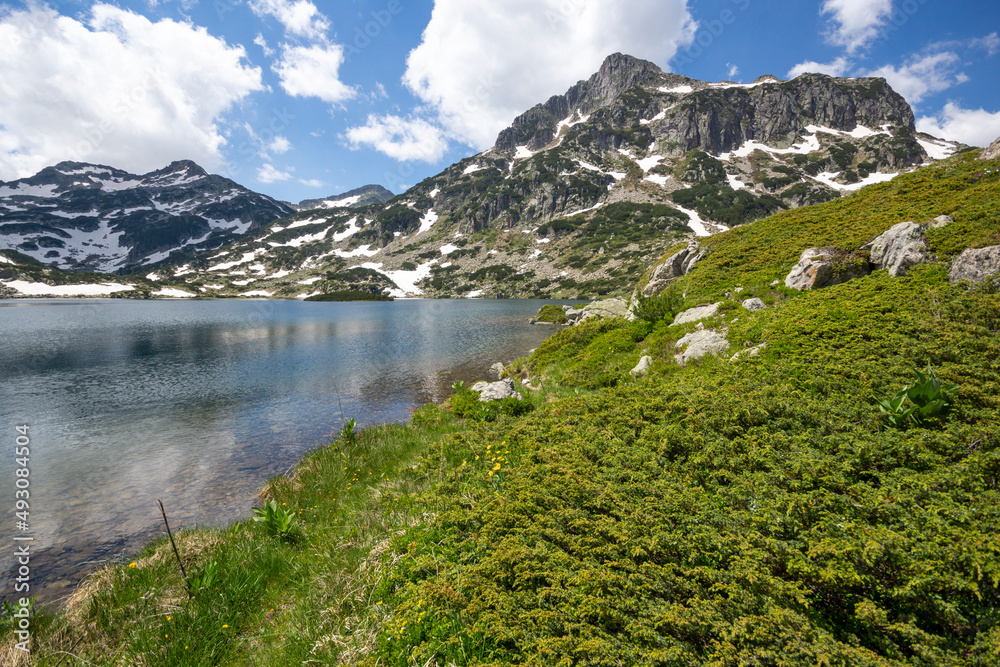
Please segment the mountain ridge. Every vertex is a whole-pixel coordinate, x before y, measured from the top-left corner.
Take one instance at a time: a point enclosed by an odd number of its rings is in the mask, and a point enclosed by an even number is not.
[[[487,151],[465,158],[384,203],[303,211],[251,228],[210,253],[179,253],[148,264],[151,280],[182,280],[195,295],[303,298],[332,291],[361,289],[398,296],[447,296],[594,297],[621,293],[667,248],[775,213],[840,197],[968,148],[915,132],[910,106],[881,79],[841,79],[809,73],[787,82],[765,74],[749,84],[703,82],[661,71],[654,63],[614,53],[592,77],[520,114]]]

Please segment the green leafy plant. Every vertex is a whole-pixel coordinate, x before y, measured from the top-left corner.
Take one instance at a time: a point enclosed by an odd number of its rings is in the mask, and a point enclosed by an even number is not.
[[[637,298],[634,313],[637,319],[653,323],[663,320],[671,321],[682,308],[683,304],[683,296],[677,288],[671,285],[658,294],[648,297],[640,294]]]
[[[357,432],[355,431],[356,423],[355,419],[352,418],[345,421],[343,426],[338,435],[339,439],[346,445],[353,444],[357,437]]]
[[[217,578],[219,563],[214,559],[209,561],[190,575],[189,581],[192,591],[207,590],[211,589],[216,582]]]
[[[943,385],[937,377],[929,363],[925,372],[913,369],[917,382],[903,389],[891,398],[877,399],[876,403],[881,412],[887,415],[891,424],[897,428],[912,423],[919,426],[933,419],[944,416],[952,403],[954,393],[957,389],[957,385]]]
[[[254,514],[253,519],[255,522],[263,524],[270,533],[282,536],[288,536],[292,531],[295,515],[290,511],[279,506],[276,500],[271,500],[262,507],[253,507]]]

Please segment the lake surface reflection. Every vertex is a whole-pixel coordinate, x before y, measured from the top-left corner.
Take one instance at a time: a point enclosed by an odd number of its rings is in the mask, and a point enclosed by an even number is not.
[[[32,593],[49,602],[56,601],[100,561],[128,554],[162,529],[155,499],[162,497],[174,528],[203,524],[224,524],[247,514],[266,478],[286,472],[304,452],[322,442],[342,425],[338,397],[346,414],[362,425],[406,420],[410,407],[447,398],[453,382],[485,379],[490,364],[519,357],[551,335],[552,329],[526,324],[542,302],[409,300],[390,303],[307,303],[284,301],[72,301],[0,301],[0,443],[5,443],[0,468],[0,544],[10,545],[0,554],[0,589],[3,597],[13,597],[14,534],[33,536]],[[14,511],[16,425],[30,426],[30,530],[16,531]]]

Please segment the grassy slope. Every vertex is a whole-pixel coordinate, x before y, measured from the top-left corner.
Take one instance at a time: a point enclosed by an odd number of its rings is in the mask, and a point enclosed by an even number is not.
[[[712,239],[712,253],[676,285],[689,305],[718,300],[735,350],[767,342],[763,355],[735,362],[711,359],[681,369],[672,362],[673,343],[694,326],[670,327],[667,322],[593,322],[561,331],[518,366],[538,383],[564,385],[536,398],[534,413],[483,423],[463,423],[447,410],[423,407],[410,425],[369,429],[352,448],[338,442],[306,459],[291,480],[272,480],[270,495],[300,513],[298,543],[269,538],[255,525],[186,535],[180,546],[192,569],[219,560],[217,588],[188,603],[165,545],[153,545],[134,568],[114,567],[95,577],[66,615],[38,620],[38,664],[53,665],[83,635],[66,664],[236,665],[348,664],[718,665],[988,665],[1000,662],[1000,493],[1000,299],[995,290],[950,286],[944,263],[922,267],[903,279],[891,279],[883,272],[833,288],[798,294],[769,284],[785,275],[804,248],[823,244],[855,249],[898,221],[951,214],[957,223],[930,236],[941,257],[998,241],[1000,162],[976,163],[963,156],[820,207],[782,214]],[[927,362],[960,390],[947,418],[924,427],[892,428],[873,405],[873,398],[894,394]],[[650,377],[634,381],[627,372],[644,353],[655,359]],[[736,302],[755,294],[772,307],[750,315]]]

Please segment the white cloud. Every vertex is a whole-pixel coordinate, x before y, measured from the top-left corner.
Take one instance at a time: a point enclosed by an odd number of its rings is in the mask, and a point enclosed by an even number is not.
[[[950,101],[937,115],[917,118],[916,125],[918,130],[942,138],[982,147],[987,146],[1000,136],[1000,112],[989,112],[982,109],[966,109]]]
[[[267,57],[271,57],[275,53],[273,49],[270,48],[262,34],[258,33],[254,39],[253,43],[261,48],[266,58]]]
[[[825,0],[821,12],[825,15],[832,14],[837,26],[828,37],[829,41],[836,45],[845,47],[852,53],[865,46],[878,35],[882,27],[890,17],[892,12],[892,0]]]
[[[1000,50],[1000,35],[995,32],[982,38],[973,39],[971,45],[976,48],[980,48],[986,51],[989,56],[996,55]]]
[[[323,181],[316,179],[300,179],[300,183],[308,187],[313,188],[321,188],[325,186],[325,184]]]
[[[316,97],[330,103],[338,103],[356,96],[356,91],[339,80],[339,68],[344,62],[343,48],[337,45],[292,46],[284,45],[281,60],[271,68],[279,76],[282,88],[291,96],[302,97]]]
[[[884,77],[896,92],[900,93],[910,104],[917,104],[929,94],[942,92],[955,85],[963,83],[969,80],[967,76],[955,70],[962,64],[961,58],[955,53],[946,51],[911,57],[906,64],[898,68],[888,65],[875,70],[866,72],[865,76]]]
[[[738,66],[731,63],[727,63],[728,71],[728,78],[733,79],[738,76],[740,71]]]
[[[381,116],[369,115],[366,125],[347,129],[345,136],[353,150],[366,146],[373,148],[399,161],[417,160],[432,163],[441,160],[447,148],[447,142],[440,128],[422,119],[416,118],[406,119],[391,115]]]
[[[248,66],[242,46],[232,46],[192,24],[165,19],[154,23],[137,14],[105,4],[95,4],[85,23],[36,4],[25,10],[0,13],[0,108],[0,179],[22,178],[61,160],[99,162],[140,173],[159,168],[178,158],[193,159],[209,169],[216,169],[224,163],[219,149],[226,143],[219,126],[221,116],[248,94],[263,89],[260,69]]]
[[[438,112],[439,120],[451,137],[481,149],[492,146],[499,131],[508,126],[517,115],[595,73],[608,55],[620,51],[665,65],[675,54],[679,45],[689,44],[695,28],[684,0],[508,0],[500,4],[494,0],[435,0],[432,17],[424,32],[421,44],[409,53],[404,82],[419,98]]]
[[[841,57],[830,63],[825,64],[812,61],[803,62],[793,67],[786,75],[788,79],[793,79],[804,73],[817,73],[837,77],[842,77],[850,70],[851,65],[845,57]]]
[[[286,32],[296,36],[312,39],[322,39],[330,26],[328,19],[320,13],[315,5],[307,0],[298,0],[294,2],[287,0],[250,0],[249,5],[254,14],[260,17],[270,16],[282,23]]]
[[[270,143],[267,147],[268,151],[278,154],[283,154],[291,150],[292,146],[288,139],[285,136],[277,135]]]
[[[261,183],[268,184],[280,181],[289,181],[292,177],[291,172],[284,172],[279,170],[269,163],[265,163],[257,172],[257,180]]]

